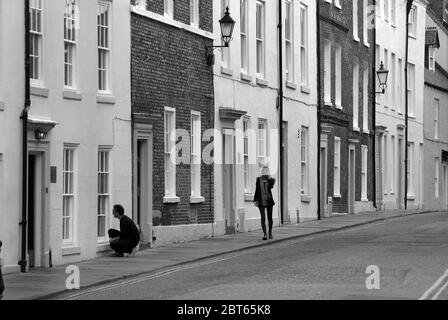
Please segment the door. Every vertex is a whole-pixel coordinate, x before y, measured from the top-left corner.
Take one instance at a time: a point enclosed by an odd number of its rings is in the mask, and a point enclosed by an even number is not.
[[[30,152],[28,159],[28,180],[27,221],[27,246],[28,264],[30,268],[42,266],[42,257],[43,253],[42,246],[43,233],[44,229],[42,222],[43,222],[44,205],[45,201],[44,182],[44,153],[34,153]]]
[[[349,214],[354,214],[355,212],[355,176],[356,178],[355,171],[356,167],[355,162],[355,145],[350,144],[349,149],[349,162],[348,164],[349,168],[349,172],[348,179],[349,177],[348,186],[348,197],[349,203],[348,202],[349,209],[348,207]]]
[[[224,129],[223,134],[223,157],[224,161],[223,166],[223,201],[224,213],[226,229],[226,234],[234,234],[236,231],[236,221],[235,198],[235,152],[234,131],[231,129]]]
[[[398,167],[397,165],[398,170],[397,174],[398,198],[397,203],[398,201],[398,208],[403,210],[404,206],[404,180],[403,182],[404,176],[404,166],[403,145],[403,139],[401,136],[398,140]]]
[[[377,203],[380,209],[383,209],[381,208],[383,197],[383,145],[382,141],[383,135],[381,134],[380,133],[377,137],[376,142],[377,140],[376,147],[376,199]]]
[[[443,168],[443,181],[444,189],[443,187],[444,193],[444,209],[447,210],[448,208],[448,166],[444,165]]]
[[[327,211],[327,143],[325,142],[321,142],[320,157],[320,195],[321,193],[320,202],[320,217],[327,217],[330,215]]]
[[[282,165],[281,167],[283,180],[281,181],[283,190],[282,197],[282,208],[281,223],[283,224],[289,222],[288,197],[288,123],[283,121],[282,131],[283,129],[283,138],[282,151],[281,149],[282,155]]]

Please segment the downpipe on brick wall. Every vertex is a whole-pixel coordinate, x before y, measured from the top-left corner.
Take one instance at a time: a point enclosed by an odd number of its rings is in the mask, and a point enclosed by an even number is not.
[[[321,164],[321,158],[320,154],[321,144],[321,105],[322,101],[321,94],[321,61],[320,22],[320,0],[316,2],[316,38],[317,46],[316,44],[317,68],[317,125],[317,216],[318,220],[321,220],[321,172],[320,168]]]
[[[283,115],[283,99],[284,95],[283,84],[283,37],[282,33],[283,31],[282,20],[283,19],[282,10],[282,6],[283,0],[278,0],[278,36],[279,44],[278,42],[279,70],[279,87],[278,96],[277,107],[279,111],[279,138],[280,142],[279,147],[279,162],[280,160],[279,167],[279,195],[280,199],[279,204],[279,208],[281,224],[285,222],[284,220],[283,209],[285,207],[284,200],[284,167],[283,169],[284,161],[284,144]]]

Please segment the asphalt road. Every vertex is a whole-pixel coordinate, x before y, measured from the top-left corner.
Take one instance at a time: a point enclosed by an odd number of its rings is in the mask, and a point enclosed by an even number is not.
[[[332,299],[448,299],[448,213],[437,213],[405,217],[384,221],[333,233],[292,240],[213,259],[183,267],[168,273],[137,278],[131,283],[110,285],[94,288],[93,292],[75,297],[80,300],[113,299],[125,300],[150,299],[165,300],[176,299],[223,300]],[[365,273],[368,266],[379,272],[379,289],[365,287],[368,276],[370,280],[377,274]]]

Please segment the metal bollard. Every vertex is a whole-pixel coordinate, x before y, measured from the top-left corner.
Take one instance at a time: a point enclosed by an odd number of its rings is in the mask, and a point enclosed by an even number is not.
[[[3,297],[3,293],[5,288],[3,280],[1,268],[2,268],[2,262],[1,258],[0,259],[0,301]],[[0,239],[0,257],[1,257],[1,252],[2,242]]]

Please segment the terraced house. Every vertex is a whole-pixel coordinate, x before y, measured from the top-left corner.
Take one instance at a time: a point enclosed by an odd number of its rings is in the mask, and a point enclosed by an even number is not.
[[[130,22],[129,4],[121,1],[66,0],[62,1],[31,0],[27,1],[1,1],[1,50],[1,85],[0,193],[0,232],[4,246],[3,255],[7,272],[36,267],[70,263],[95,257],[108,247],[107,229],[114,225],[111,209],[114,203],[121,203],[129,213],[131,208],[131,111],[129,66],[130,62]],[[25,5],[29,7],[29,14],[24,17]],[[29,61],[29,74],[25,71],[26,61]],[[25,57],[22,52],[30,52]]]
[[[373,96],[372,73],[374,45],[373,40],[373,29],[370,24],[371,18],[371,5],[374,1],[362,0],[349,1],[339,0],[320,0],[319,4],[320,8],[320,85],[320,202],[320,217],[326,217],[336,214],[351,214],[361,211],[368,211],[372,209],[374,193],[372,188],[373,166],[372,155],[373,135]]]

